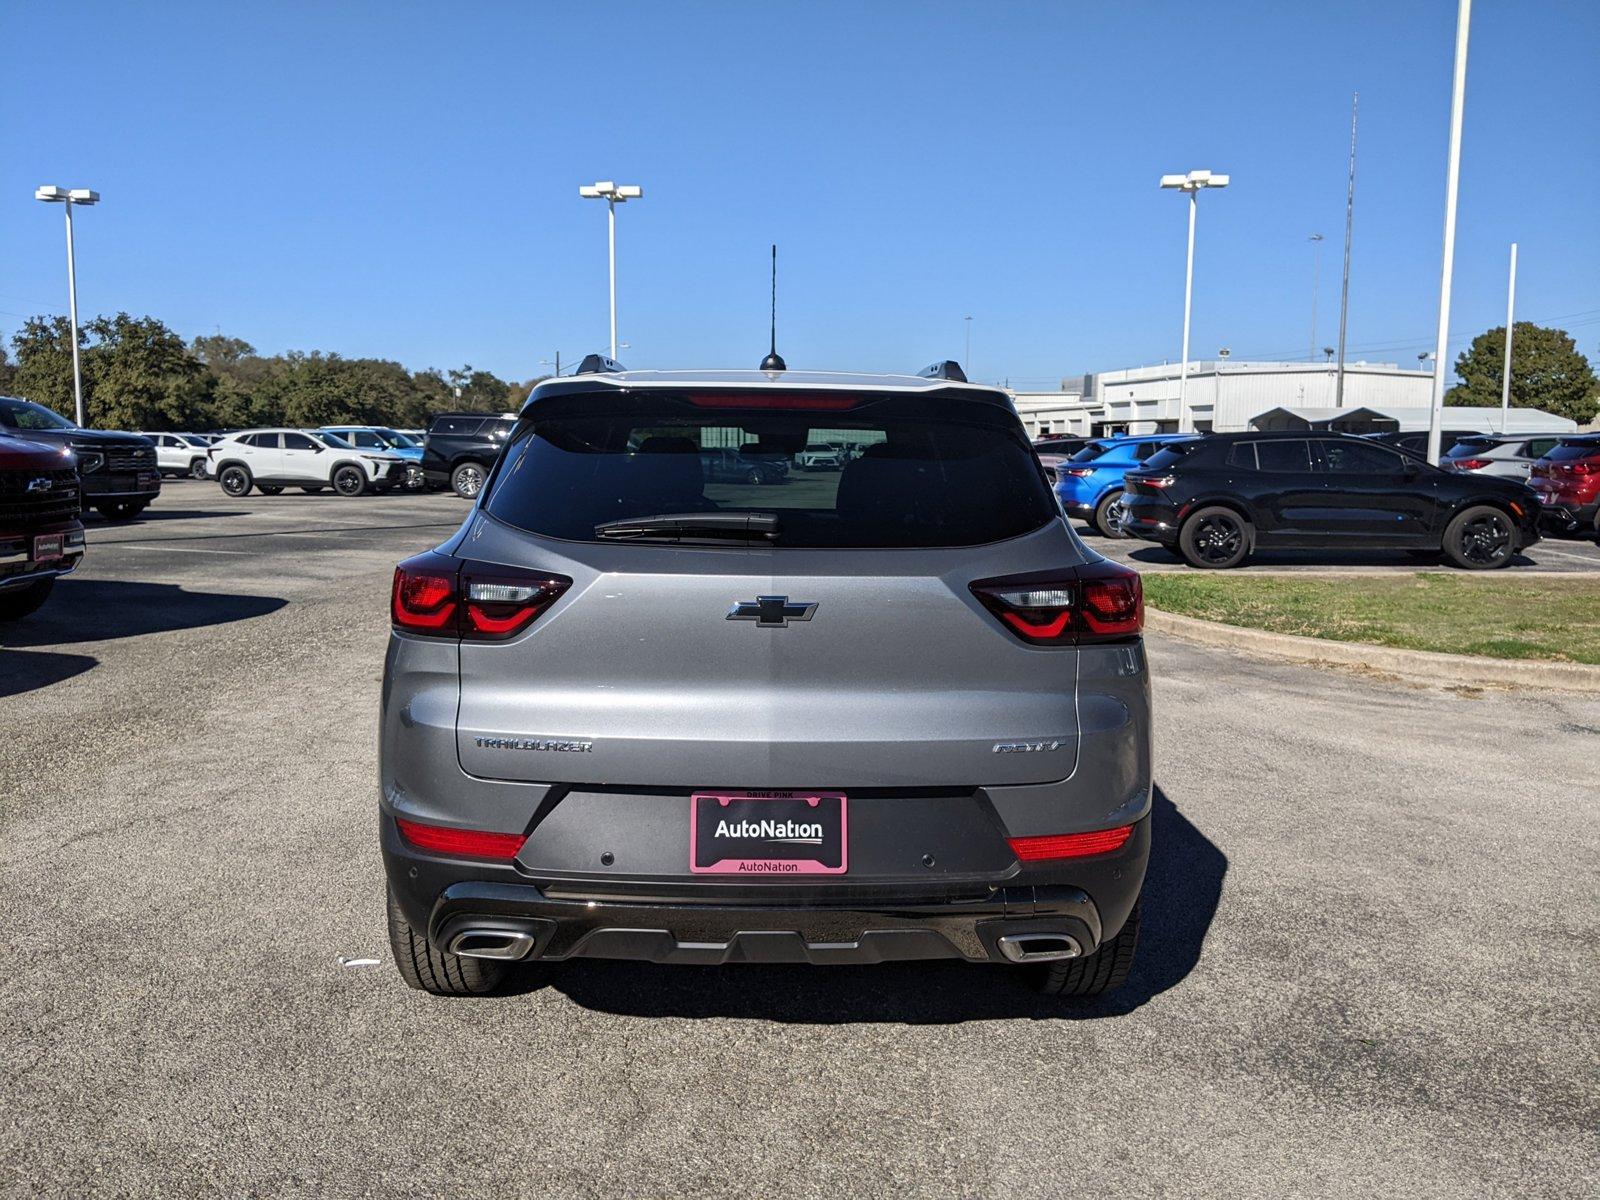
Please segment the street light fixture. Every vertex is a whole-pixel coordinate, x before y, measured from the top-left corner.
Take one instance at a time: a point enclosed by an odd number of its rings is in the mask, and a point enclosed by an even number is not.
[[[51,184],[36,189],[35,196],[38,201],[64,204],[69,285],[69,305],[76,423],[80,427],[87,427],[86,411],[82,392],[75,277],[75,262],[72,212],[74,205],[91,206],[99,202],[99,193],[89,189],[65,189]]]
[[[608,202],[608,227],[610,302],[610,357],[615,360],[618,352],[616,288],[616,229],[615,206],[628,200],[642,198],[642,187],[637,185],[619,185],[612,181],[599,181],[592,185],[579,186],[581,198],[604,199]]]
[[[1184,309],[1179,395],[1179,413],[1180,429],[1186,421],[1186,387],[1188,371],[1195,227],[1198,192],[1206,188],[1225,188],[1231,180],[1227,174],[1216,174],[1208,170],[1192,170],[1187,175],[1171,174],[1161,176],[1159,187],[1188,193],[1189,203]]]

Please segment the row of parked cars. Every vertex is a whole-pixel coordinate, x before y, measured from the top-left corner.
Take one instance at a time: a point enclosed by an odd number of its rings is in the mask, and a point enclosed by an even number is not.
[[[1162,544],[1196,567],[1223,568],[1241,565],[1256,548],[1402,549],[1471,569],[1502,567],[1544,533],[1600,533],[1600,435],[1445,433],[1440,467],[1426,463],[1426,434],[1398,433],[1358,436],[1321,431],[1133,435],[1098,439],[1045,439],[1035,444],[1065,510],[1107,537],[1137,537]]]

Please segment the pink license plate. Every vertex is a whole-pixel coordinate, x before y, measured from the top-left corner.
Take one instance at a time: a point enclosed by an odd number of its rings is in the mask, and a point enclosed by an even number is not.
[[[33,552],[32,556],[35,561],[46,561],[58,559],[64,556],[64,535],[60,533],[36,535],[33,540]]]
[[[847,796],[836,792],[775,791],[698,793],[691,796],[690,873],[760,875],[845,874],[848,865]]]

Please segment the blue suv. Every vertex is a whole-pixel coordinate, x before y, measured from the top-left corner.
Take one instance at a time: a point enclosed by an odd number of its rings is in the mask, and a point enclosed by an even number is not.
[[[1056,492],[1067,514],[1085,521],[1107,537],[1123,538],[1121,498],[1125,473],[1138,468],[1161,447],[1176,441],[1192,440],[1197,434],[1162,434],[1121,436],[1097,439],[1057,466]]]

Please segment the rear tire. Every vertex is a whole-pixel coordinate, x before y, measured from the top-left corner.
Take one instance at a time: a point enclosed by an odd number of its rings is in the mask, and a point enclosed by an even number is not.
[[[390,889],[387,895],[387,919],[389,940],[397,968],[409,987],[441,996],[484,995],[494,990],[505,978],[505,964],[436,951],[412,929]]]
[[[1249,521],[1232,509],[1216,506],[1201,509],[1190,516],[1183,524],[1179,537],[1179,549],[1186,562],[1195,567],[1205,569],[1227,569],[1241,565],[1249,555],[1254,531]]]
[[[1498,569],[1506,566],[1514,555],[1516,530],[1511,518],[1501,510],[1488,506],[1476,506],[1465,510],[1452,519],[1446,529],[1443,540],[1443,551],[1447,560],[1458,568],[1472,570]]]
[[[1115,491],[1102,498],[1097,505],[1091,522],[1099,532],[1107,538],[1118,539],[1127,537],[1124,527],[1121,507],[1122,491]]]
[[[11,622],[27,617],[39,608],[51,594],[55,581],[53,577],[36,581],[22,588],[0,593],[0,622]]]
[[[191,478],[198,479],[205,479],[207,472],[207,460],[202,457],[197,457],[192,460],[189,467],[188,474]]]
[[[1028,981],[1035,989],[1045,995],[1071,997],[1094,997],[1116,989],[1126,981],[1134,961],[1139,937],[1140,907],[1137,901],[1116,938],[1103,944],[1096,953],[1085,957],[1024,967]]]
[[[276,496],[282,494],[284,487],[280,485],[257,485],[257,490],[267,496]]]
[[[464,462],[457,465],[453,470],[450,478],[451,486],[457,496],[470,501],[476,499],[482,488],[486,473],[482,465],[476,462]]]
[[[333,488],[341,497],[358,497],[367,490],[367,479],[365,473],[358,467],[346,465],[338,468],[333,474],[331,481]]]
[[[226,494],[233,498],[241,498],[247,496],[252,489],[253,481],[248,469],[236,464],[222,469],[218,477],[219,485]]]

